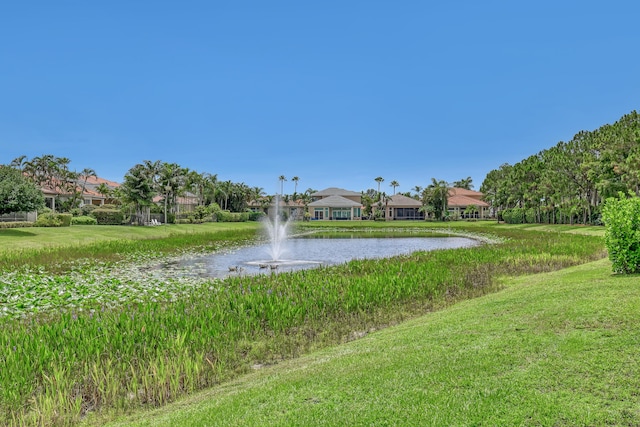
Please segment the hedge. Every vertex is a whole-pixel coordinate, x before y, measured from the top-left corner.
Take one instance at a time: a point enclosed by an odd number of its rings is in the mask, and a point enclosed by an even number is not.
[[[618,199],[614,198],[607,199],[601,214],[605,224],[605,244],[612,262],[612,268],[614,272],[626,274],[640,273],[640,198],[633,196],[626,199],[624,194],[620,194]]]
[[[59,214],[51,212],[39,214],[34,226],[39,227],[56,227],[69,226],[71,225],[72,215],[70,214]]]
[[[71,223],[73,225],[96,225],[98,221],[94,217],[84,215],[86,216],[81,216],[73,217]]]
[[[33,227],[34,223],[33,222],[23,221],[14,221],[10,222],[0,222],[0,229],[21,228]]]
[[[98,225],[121,225],[124,220],[124,214],[120,210],[114,209],[108,209],[101,208],[91,211],[90,215],[96,219]]]

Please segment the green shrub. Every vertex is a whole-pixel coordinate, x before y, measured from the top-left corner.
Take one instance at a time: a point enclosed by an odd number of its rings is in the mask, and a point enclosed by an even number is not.
[[[97,206],[89,204],[85,205],[84,204],[81,208],[82,215],[87,216],[93,211],[98,208]]]
[[[197,206],[194,212],[196,216],[197,219],[204,221],[212,221],[213,219],[212,213],[214,209],[214,207],[210,206]]]
[[[39,215],[34,225],[37,227],[60,227],[64,224],[58,214],[50,212],[51,213],[46,213]]]
[[[241,212],[243,213],[224,211],[220,211],[215,214],[216,222],[245,222],[249,220],[249,214],[246,212]]]
[[[525,210],[525,222],[531,224],[536,223],[536,213],[535,209],[531,208]]]
[[[607,199],[602,211],[602,217],[606,227],[605,234],[605,244],[609,254],[609,258],[613,263],[612,268],[614,272],[626,274],[636,273],[640,272],[640,198],[634,196],[627,198],[621,193],[618,198],[611,198]]]
[[[65,214],[58,214],[58,218],[61,220],[62,224],[62,226],[71,226],[71,222],[73,217],[73,215],[68,213],[63,213]]]
[[[257,212],[249,211],[250,212],[247,212],[249,221],[261,221],[266,215],[262,212]]]
[[[13,221],[9,222],[0,222],[0,229],[20,228],[33,227],[34,223],[33,222],[23,221]]]
[[[96,225],[98,221],[94,217],[84,215],[86,216],[81,216],[73,217],[71,221],[72,226],[73,225]]]
[[[91,214],[97,221],[97,224],[102,225],[121,225],[124,220],[124,214],[120,210],[114,209],[109,209],[99,208],[92,211]]]
[[[509,224],[521,224],[525,223],[525,209],[521,208],[509,208],[502,211],[502,217],[505,222]]]

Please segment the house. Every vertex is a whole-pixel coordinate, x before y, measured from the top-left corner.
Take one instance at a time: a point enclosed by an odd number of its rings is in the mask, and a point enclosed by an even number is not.
[[[199,198],[194,194],[187,191],[182,194],[175,197],[175,202],[176,200],[176,205],[172,211],[172,212],[177,214],[182,213],[189,212],[193,212],[199,204]],[[156,205],[163,206],[164,204],[164,200],[165,198],[163,194],[155,195],[152,200]]]
[[[71,187],[56,184],[55,186],[45,185],[40,187],[45,200],[45,206],[56,211],[56,206],[75,197],[73,191],[80,193],[79,200],[80,206],[86,205],[101,206],[105,204],[114,202],[108,194],[121,185],[120,184],[106,179],[95,177],[87,177],[86,184],[84,178],[75,181],[71,181]],[[101,193],[102,188],[108,189],[107,194]],[[104,187],[100,186],[104,183]]]
[[[331,187],[324,190],[316,192],[311,194],[312,202],[308,204],[309,213],[312,220],[361,220],[363,207],[362,204],[361,193],[356,192],[334,187]]]
[[[466,219],[472,218],[479,219],[490,217],[490,206],[481,198],[485,195],[480,192],[455,187],[449,189],[448,210],[450,216]],[[465,212],[469,206],[475,206],[476,211],[470,214]]]
[[[305,206],[303,201],[299,199],[295,200],[294,200],[287,197],[279,199],[279,211],[285,214],[287,218],[290,218],[294,220],[301,220],[304,218]],[[267,215],[273,214],[274,201],[273,203],[274,197],[261,197],[257,200],[253,200],[247,204],[247,208],[254,212],[261,212]]]
[[[115,204],[115,199],[110,195],[122,184],[99,177],[88,176],[86,180],[85,191],[83,194],[83,204],[88,205],[101,206],[105,204]],[[104,194],[100,192],[104,189],[103,188],[109,191]]]
[[[388,220],[425,220],[425,214],[423,210],[421,210],[422,204],[419,200],[399,194],[397,194],[387,198],[384,209],[385,211],[385,218]]]

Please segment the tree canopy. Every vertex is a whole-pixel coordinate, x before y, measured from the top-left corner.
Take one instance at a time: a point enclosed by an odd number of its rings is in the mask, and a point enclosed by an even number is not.
[[[629,191],[640,196],[640,116],[635,110],[611,125],[607,124],[593,131],[580,131],[568,142],[560,142],[513,165],[504,164],[488,173],[479,190],[485,194],[485,199],[498,212],[506,212],[510,210],[519,210],[522,221],[531,222],[592,224],[601,222],[602,204],[604,199]]]
[[[8,166],[4,166],[0,165],[0,214],[19,212],[31,212],[44,207],[44,198],[42,193],[38,187],[30,181],[18,170]]]

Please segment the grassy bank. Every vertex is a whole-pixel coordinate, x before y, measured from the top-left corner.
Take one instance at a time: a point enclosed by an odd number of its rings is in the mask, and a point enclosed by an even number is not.
[[[259,224],[254,222],[243,223],[216,223],[169,225],[152,227],[110,226],[77,226],[53,228],[0,229],[0,270],[13,270],[25,266],[35,266],[59,270],[64,267],[64,262],[85,258],[96,260],[117,260],[122,259],[133,253],[145,252],[170,253],[185,248],[200,246],[215,248],[216,242],[244,241],[253,237],[259,228]]]
[[[363,339],[262,369],[156,411],[138,414],[112,426],[232,426],[276,425],[289,426],[397,425],[410,426],[475,425],[529,425],[552,426],[640,425],[640,345],[636,327],[640,323],[638,277],[611,276],[609,261],[602,260],[562,271],[510,279],[507,288],[500,292],[460,303],[445,309],[369,335]]]
[[[241,277],[196,285],[177,299],[155,294],[144,300],[128,301],[124,295],[119,307],[95,307],[90,310],[69,309],[1,321],[0,339],[5,369],[0,370],[0,414],[7,423],[62,424],[76,422],[87,414],[124,412],[136,408],[163,405],[179,397],[251,371],[254,365],[266,365],[359,337],[367,333],[467,298],[486,294],[499,289],[501,277],[563,268],[603,257],[602,239],[558,231],[532,231],[522,227],[503,227],[485,223],[445,224],[454,231],[500,236],[500,243],[472,248],[418,253],[386,260],[353,261],[344,265],[292,273]],[[435,224],[413,223],[393,224],[394,228],[431,227]],[[163,240],[140,240],[154,244]]]

